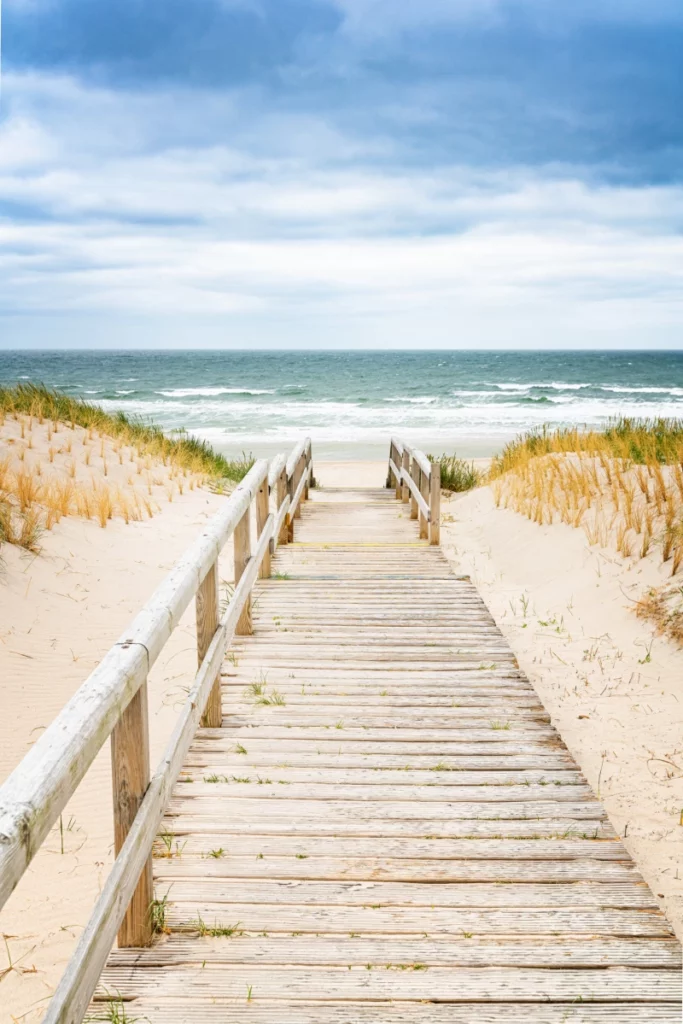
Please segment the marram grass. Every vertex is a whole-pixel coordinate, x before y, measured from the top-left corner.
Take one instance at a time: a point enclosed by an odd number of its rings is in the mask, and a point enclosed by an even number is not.
[[[125,444],[136,448],[140,453],[149,455],[195,473],[202,473],[216,481],[223,479],[239,482],[253,465],[253,458],[244,455],[241,459],[230,460],[213,450],[207,443],[188,436],[169,437],[158,427],[128,416],[122,412],[110,414],[95,404],[57,392],[39,384],[22,383],[9,387],[0,387],[0,415],[24,414],[33,417],[41,423],[45,420],[77,426],[120,440]]]
[[[520,435],[504,447],[501,453],[492,458],[489,477],[493,479],[528,462],[532,458],[551,454],[582,453],[597,456],[601,453],[605,456],[638,464],[658,463],[663,464],[674,464],[683,462],[683,420],[671,418],[647,419],[618,418],[612,421],[602,430],[583,430],[576,428],[561,428],[552,430],[547,427]]]

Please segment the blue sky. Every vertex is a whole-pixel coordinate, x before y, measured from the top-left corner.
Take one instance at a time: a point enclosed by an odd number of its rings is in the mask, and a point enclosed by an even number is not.
[[[3,0],[0,131],[0,346],[393,347],[682,346],[683,338],[683,2],[669,0],[264,0]]]

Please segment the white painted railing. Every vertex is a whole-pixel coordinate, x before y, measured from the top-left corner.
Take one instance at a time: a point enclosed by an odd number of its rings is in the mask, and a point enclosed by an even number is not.
[[[440,521],[441,467],[439,462],[431,462],[423,452],[395,438],[391,438],[386,487],[396,489],[396,499],[411,505],[411,519],[419,519],[419,534],[421,539],[429,539],[430,544],[437,545],[440,541]]]
[[[116,859],[90,920],[46,1013],[43,1024],[80,1024],[116,936],[120,946],[145,946],[152,940],[152,847],[163,812],[198,724],[216,727],[221,725],[220,667],[232,637],[251,633],[251,591],[256,578],[270,575],[270,558],[278,545],[293,540],[294,523],[312,479],[311,442],[306,438],[289,455],[256,462],[200,536],[171,571],[125,633],[110,650],[0,789],[0,907],[5,903],[104,743],[111,736]],[[161,762],[150,777],[146,676],[189,604],[195,596],[199,668]],[[232,535],[234,541],[235,589],[223,617],[219,618],[217,558]],[[251,505],[255,502],[256,540],[253,550],[251,539]]]

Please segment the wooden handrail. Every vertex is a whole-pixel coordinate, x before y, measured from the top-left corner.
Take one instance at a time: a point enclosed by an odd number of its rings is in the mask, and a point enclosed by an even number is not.
[[[293,517],[307,495],[312,473],[310,438],[302,441],[289,456],[257,461],[217,514],[160,585],[119,641],[114,645],[0,789],[0,907],[4,904],[110,734],[112,738],[112,755],[116,858],[104,889],[45,1017],[46,1022],[81,1022],[117,931],[120,945],[143,945],[151,940],[151,849],[164,809],[199,721],[208,726],[221,724],[220,667],[234,634],[251,631],[250,604],[252,587],[258,575],[270,574],[270,557],[278,545],[293,537]],[[149,671],[194,596],[197,608],[198,671],[162,761],[150,779],[146,681]],[[217,558],[231,535],[235,544],[235,590],[222,619],[218,619]],[[251,550],[251,503],[256,502],[256,546]],[[276,496],[274,510],[270,509],[273,490]]]
[[[219,671],[226,651],[234,635],[239,618],[257,575],[259,566],[273,532],[274,518],[271,514],[248,567],[239,582],[185,702],[172,736],[151,781],[129,834],[109,876],[71,961],[56,990],[42,1024],[79,1024],[86,1011],[140,873],[151,848],[169,797],[179,774],[199,721],[200,711],[209,694],[213,674]]]
[[[429,539],[430,544],[437,545],[440,540],[440,518],[441,468],[439,462],[431,462],[422,451],[392,436],[390,445],[386,486],[395,489],[397,500],[411,503],[411,519],[419,518],[420,539]]]

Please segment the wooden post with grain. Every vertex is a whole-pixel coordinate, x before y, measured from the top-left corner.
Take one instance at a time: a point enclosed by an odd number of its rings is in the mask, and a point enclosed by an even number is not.
[[[235,585],[237,585],[246,568],[251,555],[251,535],[250,506],[236,525],[233,536],[234,548],[234,567]],[[251,605],[251,595],[248,595],[236,627],[236,635],[252,635]]]
[[[419,489],[420,470],[417,460],[413,457],[411,460],[410,471],[411,477],[418,489]],[[418,517],[418,507],[417,500],[411,492],[410,499],[410,516],[411,520],[416,520]]]
[[[266,476],[261,483],[256,496],[256,528],[257,540],[260,538],[269,515],[269,484],[268,479]],[[258,573],[260,579],[269,578],[271,573],[271,561],[270,548],[264,554]]]
[[[402,472],[407,475],[410,473],[410,455],[408,450],[404,447],[402,458]],[[407,482],[403,481],[401,488],[401,501],[404,503],[408,503],[410,494]]]
[[[112,782],[114,814],[114,848],[116,857],[124,844],[150,782],[149,730],[147,684],[145,680],[139,688],[123,712],[111,735]],[[118,932],[119,947],[138,947],[150,945],[153,935],[151,916],[151,906],[153,898],[152,859],[150,850]]]
[[[441,489],[441,468],[439,462],[431,462],[430,485],[430,515],[429,538],[430,545],[438,545],[440,542],[440,511]]]
[[[196,625],[198,665],[201,666],[218,627],[219,619],[218,568],[215,561],[197,590],[196,599]],[[222,705],[220,679],[220,674],[216,675],[202,718],[202,726],[207,727],[220,727],[222,720]]]
[[[419,477],[418,481],[420,492],[425,501],[429,506],[430,494],[430,488],[429,477],[420,466],[418,470]],[[419,535],[420,539],[428,539],[429,535],[429,525],[426,517],[422,510],[420,510],[419,517]]]
[[[276,488],[276,503],[279,511],[288,493],[288,486],[286,466],[284,464],[277,478]],[[287,545],[289,537],[289,529],[286,517],[281,524],[278,541],[280,545]]]

